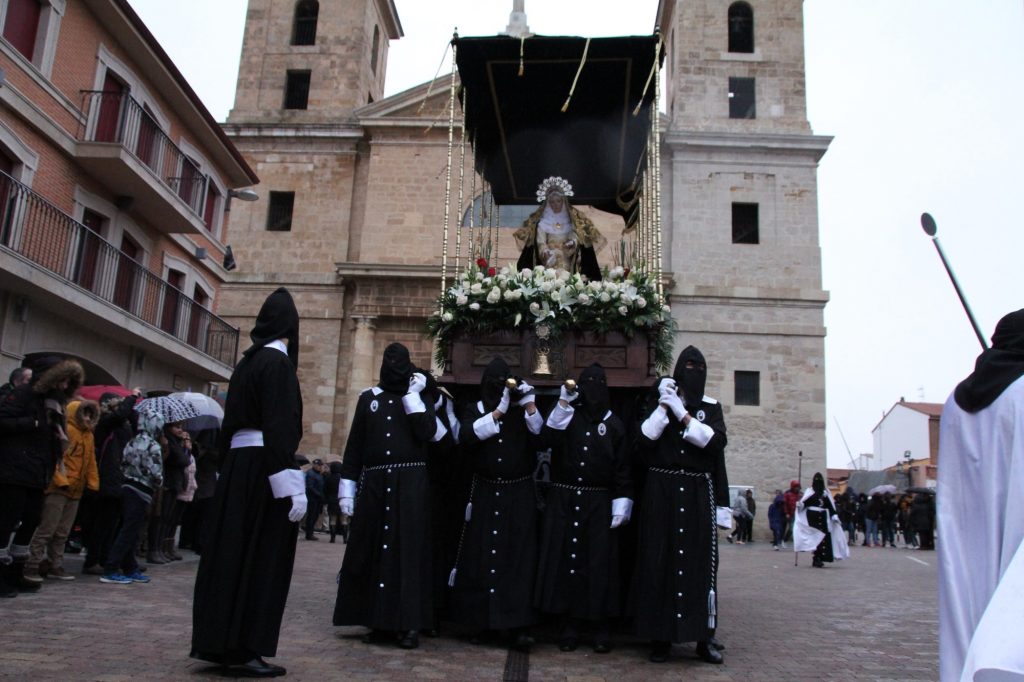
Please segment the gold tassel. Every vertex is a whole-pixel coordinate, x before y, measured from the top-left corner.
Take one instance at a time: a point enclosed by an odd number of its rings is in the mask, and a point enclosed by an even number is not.
[[[565,102],[561,108],[561,112],[566,112],[578,81],[581,72],[586,60],[590,42],[591,39],[587,37],[584,50],[577,72],[575,76],[568,96]]]
[[[659,34],[659,39],[656,48],[654,62],[643,90],[640,100],[631,114],[637,116],[642,106],[646,94],[655,75],[658,71],[658,68],[662,46],[662,39]]]
[[[520,59],[518,72],[518,76],[522,77],[524,73],[524,51],[525,35],[521,36],[520,43]]]

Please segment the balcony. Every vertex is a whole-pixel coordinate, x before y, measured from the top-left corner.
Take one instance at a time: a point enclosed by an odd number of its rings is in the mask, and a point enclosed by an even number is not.
[[[10,252],[50,273],[63,282],[113,306],[160,334],[153,335],[160,346],[175,352],[168,336],[227,367],[233,366],[237,354],[239,331],[118,249],[91,229],[75,220],[5,173],[0,172],[0,252]]]
[[[83,108],[86,123],[79,135],[76,158],[79,164],[116,196],[128,197],[125,204],[154,228],[169,233],[200,233],[205,229],[204,214],[206,206],[208,178],[200,169],[161,129],[151,114],[126,92],[83,91]]]

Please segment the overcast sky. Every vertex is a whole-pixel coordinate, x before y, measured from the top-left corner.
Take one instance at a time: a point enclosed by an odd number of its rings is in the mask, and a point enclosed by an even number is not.
[[[926,210],[937,219],[940,240],[987,339],[1001,315],[1024,306],[1022,203],[1024,172],[1024,4],[1019,0],[987,0],[975,4],[955,0],[805,0],[804,9],[809,120],[815,133],[835,137],[819,168],[819,215],[824,287],[832,297],[826,308],[827,440],[829,466],[849,466],[840,427],[853,454],[872,451],[871,429],[900,396],[912,401],[943,402],[956,383],[970,372],[980,347],[934,248],[920,228],[919,215]],[[233,100],[246,6],[245,0],[129,0],[218,120],[225,120]],[[505,29],[511,0],[395,0],[406,37],[392,43],[385,94],[393,94],[433,78],[455,27],[461,35],[490,35]],[[588,0],[526,0],[529,28],[536,33],[601,36],[651,33],[658,0],[636,0],[628,3]]]

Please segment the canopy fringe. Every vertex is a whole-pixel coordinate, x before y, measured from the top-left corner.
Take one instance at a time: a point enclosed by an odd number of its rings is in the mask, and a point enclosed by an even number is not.
[[[591,39],[587,38],[581,60],[567,98],[561,109],[562,113],[566,112],[568,108],[573,95],[581,72],[586,61]]]

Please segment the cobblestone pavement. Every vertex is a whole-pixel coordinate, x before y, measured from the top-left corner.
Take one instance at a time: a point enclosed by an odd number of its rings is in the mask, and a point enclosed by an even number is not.
[[[612,653],[598,656],[585,646],[566,654],[542,636],[530,656],[513,655],[499,646],[474,646],[458,636],[424,637],[417,651],[361,643],[361,628],[334,628],[330,623],[344,544],[330,544],[322,534],[319,542],[300,541],[276,662],[286,666],[291,680],[564,680],[570,682],[642,680],[937,680],[937,642],[936,553],[923,551],[854,547],[851,560],[819,569],[810,568],[810,555],[802,555],[796,568],[791,551],[774,552],[766,542],[721,547],[719,637],[726,645],[724,666],[706,665],[695,658],[692,644],[677,645],[668,664],[650,664],[645,643],[625,636],[616,636]],[[73,582],[47,581],[39,592],[0,601],[0,677],[25,680],[217,680],[216,668],[188,658],[192,588],[198,558],[185,550],[186,560],[150,568],[151,584],[105,585],[94,576],[80,576]],[[77,574],[81,559],[70,555],[65,566]]]

